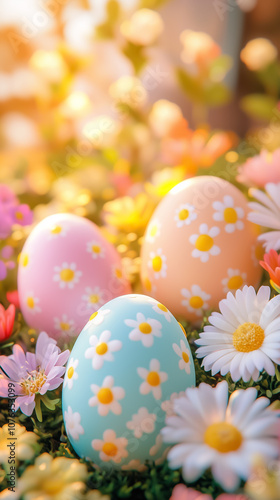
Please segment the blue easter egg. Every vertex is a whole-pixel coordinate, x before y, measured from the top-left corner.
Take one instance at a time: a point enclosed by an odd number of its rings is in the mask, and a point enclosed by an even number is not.
[[[195,373],[193,360],[187,339],[181,326],[165,306],[148,296],[131,294],[112,299],[93,314],[77,339],[67,363],[62,395],[63,415],[67,435],[77,454],[103,466],[107,465],[125,470],[134,469],[143,470],[145,460],[150,460],[160,463],[166,456],[168,448],[162,441],[160,431],[164,427],[166,415],[172,415],[172,402],[188,388],[195,385]]]

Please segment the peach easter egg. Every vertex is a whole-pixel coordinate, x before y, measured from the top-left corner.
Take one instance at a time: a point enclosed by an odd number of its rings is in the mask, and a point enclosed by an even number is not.
[[[234,292],[246,284],[256,286],[260,283],[261,271],[257,258],[258,246],[256,227],[247,220],[248,208],[246,199],[242,192],[229,182],[214,176],[202,176],[185,180],[172,189],[155,210],[146,231],[142,248],[141,278],[144,292],[166,305],[175,316],[184,318],[194,323],[201,320],[204,310],[217,309],[219,301],[225,297],[228,291]]]

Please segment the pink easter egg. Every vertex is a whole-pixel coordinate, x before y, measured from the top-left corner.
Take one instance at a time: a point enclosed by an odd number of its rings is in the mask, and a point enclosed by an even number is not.
[[[31,233],[25,243],[19,260],[18,281],[18,288],[21,310],[26,321],[31,327],[45,331],[54,338],[68,339],[72,336],[77,336],[90,317],[97,309],[108,301],[118,296],[130,293],[130,285],[122,274],[121,259],[114,247],[105,239],[96,225],[87,219],[75,215],[62,213],[50,216],[41,221]]]
[[[204,310],[217,309],[220,300],[226,297],[228,291],[234,292],[246,285],[258,286],[261,275],[261,268],[258,261],[259,246],[257,242],[257,227],[247,220],[248,208],[247,201],[243,193],[230,183],[217,177],[209,176],[202,176],[183,181],[169,192],[156,209],[150,221],[145,234],[142,249],[141,277],[144,293],[148,294],[165,304],[175,316],[184,318],[194,323],[200,322]]]

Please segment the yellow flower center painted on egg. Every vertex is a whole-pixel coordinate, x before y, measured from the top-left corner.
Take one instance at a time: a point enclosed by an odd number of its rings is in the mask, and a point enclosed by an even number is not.
[[[237,219],[238,219],[237,214],[235,209],[230,207],[227,207],[224,211],[224,219],[226,223],[232,224],[236,223]]]
[[[214,241],[213,238],[206,234],[203,234],[199,236],[198,237],[195,244],[196,249],[200,251],[205,252],[209,251],[213,246],[214,245]]]
[[[150,372],[147,377],[147,380],[148,384],[154,387],[160,385],[160,378],[157,372]]]
[[[118,268],[115,270],[115,275],[118,279],[122,279],[123,273],[122,275],[122,270]]]
[[[70,380],[73,376],[74,374],[74,368],[72,366],[68,369],[67,374],[67,376]]]
[[[187,363],[189,362],[189,357],[187,353],[186,352],[182,352],[182,358],[186,364]]]
[[[139,328],[140,332],[144,334],[150,334],[152,331],[152,327],[148,324],[150,323],[145,322],[141,322],[143,323],[140,323]]]
[[[29,262],[29,258],[27,254],[22,254],[21,257],[21,263],[23,267],[26,267],[27,266]]]
[[[69,323],[65,322],[61,322],[60,325],[61,330],[66,331],[67,331],[71,328],[70,327]]]
[[[153,269],[155,272],[159,272],[161,270],[162,266],[162,260],[160,256],[155,256],[152,260],[152,265]]]
[[[110,404],[113,400],[113,394],[110,388],[103,388],[101,389],[100,389],[97,395],[97,397],[100,403],[105,405]]]
[[[89,320],[93,320],[98,314],[98,311],[94,312],[90,317]]]
[[[20,211],[16,211],[15,215],[16,219],[21,221],[22,219],[23,221],[23,215]]]
[[[155,237],[158,231],[158,229],[157,225],[153,225],[150,230],[150,236]]]
[[[144,281],[144,285],[147,291],[150,292],[152,290],[152,286],[151,282],[149,278],[146,278]]]
[[[91,294],[89,297],[89,302],[93,304],[94,304],[98,303],[100,299],[98,294]]]
[[[58,225],[56,225],[51,228],[51,233],[54,234],[60,234],[62,230],[62,227]]]
[[[74,271],[68,268],[64,269],[60,272],[60,277],[62,281],[69,282],[73,280],[75,275]]]
[[[168,310],[163,304],[159,303],[157,305],[160,310],[164,312],[168,312]]]
[[[199,296],[194,296],[190,298],[189,303],[191,307],[195,309],[199,309],[202,308],[204,303],[202,298]]]
[[[237,276],[232,276],[228,281],[228,288],[232,290],[236,290],[240,288],[243,284],[243,280],[241,276],[239,275],[235,275]]]
[[[242,352],[250,352],[258,349],[262,346],[265,336],[263,328],[259,325],[254,323],[247,322],[238,326],[238,327],[233,334],[233,345],[237,351]]]
[[[113,443],[109,442],[107,442],[103,444],[102,450],[104,453],[105,454],[110,457],[115,457],[117,454],[118,450],[117,446]]]
[[[179,219],[182,221],[186,220],[189,216],[189,211],[186,209],[182,209],[181,211],[180,209],[179,215]]]
[[[96,245],[93,245],[92,247],[92,251],[97,254],[98,254],[102,251],[101,250],[100,246]]]
[[[28,297],[27,300],[27,306],[32,309],[34,308],[35,304],[34,298],[32,297]]]
[[[230,423],[224,422],[219,422],[210,425],[207,429],[204,435],[204,443],[211,447],[215,449],[221,453],[229,453],[235,451],[239,449],[243,441],[242,435],[238,429]]]
[[[107,350],[108,352],[108,347],[106,343],[102,342],[104,343],[99,343],[96,348],[96,352],[98,355],[102,355],[106,354]]]

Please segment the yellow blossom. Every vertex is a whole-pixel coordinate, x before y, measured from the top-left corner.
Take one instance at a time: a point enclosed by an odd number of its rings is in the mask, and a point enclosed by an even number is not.
[[[172,129],[183,117],[180,107],[176,104],[170,101],[162,99],[155,102],[150,113],[149,120],[151,126],[156,135],[160,137],[166,136]]]
[[[70,94],[60,106],[60,111],[62,115],[68,118],[77,118],[82,116],[89,112],[91,107],[91,103],[88,95],[83,92],[79,91],[75,91]]]
[[[16,440],[16,453],[14,458],[16,462],[21,461],[29,460],[33,457],[35,453],[40,447],[38,443],[38,436],[33,432],[28,432],[25,427],[15,423],[15,425],[12,429],[8,427],[8,424],[5,424],[0,430],[0,462],[3,464],[7,463],[10,454],[10,450],[8,447],[11,437],[10,431],[12,430],[13,433],[12,438]]]
[[[137,109],[142,107],[145,103],[147,99],[147,93],[139,78],[130,75],[126,75],[121,77],[112,84],[109,89],[109,93],[114,100],[115,101],[120,104],[125,104]]]
[[[255,71],[259,71],[267,67],[271,63],[276,60],[277,56],[277,49],[268,39],[264,38],[255,38],[257,39],[250,40],[241,51],[240,58],[250,70]]]
[[[185,179],[185,169],[182,167],[175,167],[171,168],[167,167],[154,173],[151,178],[151,181],[146,183],[145,186],[146,192],[154,197],[159,201],[174,187]]]
[[[144,8],[133,13],[130,19],[123,22],[120,29],[124,37],[129,41],[133,43],[138,45],[147,46],[153,44],[158,38],[161,34],[164,27],[162,19],[160,15],[156,12],[150,9]]]
[[[52,83],[56,83],[60,82],[65,75],[67,71],[67,67],[62,56],[58,52],[42,50],[38,50],[34,52],[30,60],[30,65],[33,70],[37,72],[49,82]]]
[[[138,234],[143,234],[155,207],[153,203],[150,201],[148,196],[144,193],[140,193],[134,199],[128,196],[122,197],[106,203],[103,208],[105,220],[108,224],[123,232],[128,233],[134,232]]]
[[[206,33],[202,32],[198,32],[190,30],[185,30],[180,34],[180,39],[183,45],[183,51],[181,55],[183,62],[190,64],[195,64],[201,66],[208,65],[208,63],[217,58],[220,54],[221,50],[218,44],[213,40],[211,36]]]

